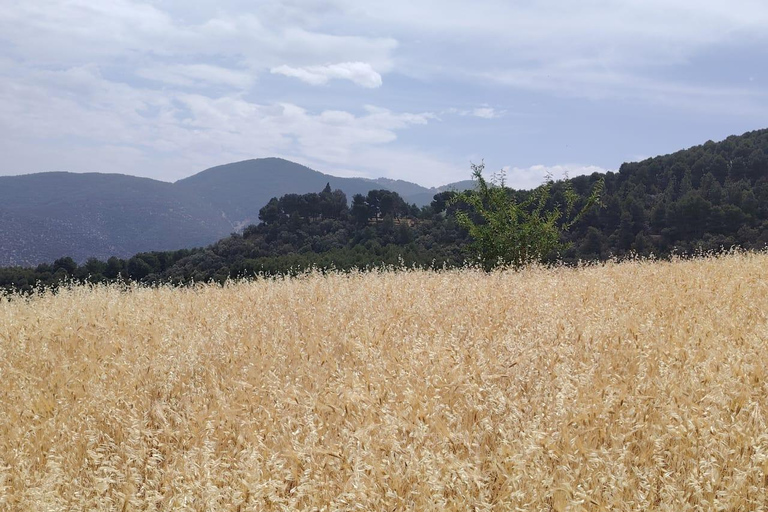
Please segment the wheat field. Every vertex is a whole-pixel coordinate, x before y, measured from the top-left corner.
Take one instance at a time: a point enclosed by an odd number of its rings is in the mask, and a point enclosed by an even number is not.
[[[768,254],[733,254],[685,261],[612,263],[578,268],[532,268],[521,271],[396,271],[302,276],[179,289],[104,286],[72,288],[27,299],[9,296],[0,302],[0,510],[198,510],[202,511],[337,510],[768,510],[768,375]]]

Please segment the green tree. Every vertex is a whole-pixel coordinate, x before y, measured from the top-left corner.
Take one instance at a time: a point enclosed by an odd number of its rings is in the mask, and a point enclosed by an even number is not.
[[[362,226],[366,225],[370,217],[370,209],[366,201],[366,197],[361,194],[354,194],[352,202],[352,206],[350,212],[353,219],[358,225]]]
[[[70,257],[63,257],[54,261],[52,270],[55,274],[58,270],[62,270],[68,275],[72,275],[77,270],[78,266],[76,262]]]
[[[94,257],[92,257],[87,260],[83,266],[79,267],[77,277],[84,280],[87,279],[93,282],[99,282],[105,279],[104,273],[107,267],[106,263],[101,261]]]
[[[261,221],[268,225],[273,224],[279,221],[281,217],[281,213],[280,208],[279,201],[276,197],[272,197],[267,204],[259,210],[258,217]]]
[[[453,191],[443,191],[445,192],[440,192],[434,195],[430,207],[433,214],[439,214],[445,211],[448,207],[448,203],[453,196],[457,193]]]
[[[124,271],[125,263],[124,261],[116,257],[112,256],[107,260],[106,267],[104,271],[104,276],[110,279],[115,279]]]
[[[506,187],[502,176],[500,183],[488,183],[483,176],[484,164],[472,164],[473,177],[477,182],[476,190],[459,193],[450,200],[449,204],[464,203],[470,207],[469,211],[456,210],[456,221],[468,231],[473,241],[472,247],[483,267],[488,270],[500,265],[517,268],[538,261],[543,261],[551,254],[561,251],[566,246],[561,240],[561,232],[567,229],[597,203],[603,188],[603,180],[598,181],[579,212],[573,215],[579,197],[567,183],[563,196],[567,204],[548,208],[553,182],[549,177],[542,186],[533,191],[523,200],[517,200],[513,191]]]
[[[128,261],[126,265],[126,269],[128,276],[132,279],[137,281],[142,279],[151,273],[153,269],[145,260],[137,256],[133,256]]]

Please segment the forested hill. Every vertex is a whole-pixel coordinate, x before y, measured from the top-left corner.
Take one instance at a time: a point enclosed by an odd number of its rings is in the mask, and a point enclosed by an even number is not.
[[[258,210],[259,223],[203,249],[140,253],[129,259],[111,258],[106,262],[93,259],[80,266],[67,257],[36,268],[0,268],[0,286],[15,289],[28,289],[37,282],[52,283],[68,276],[99,281],[120,276],[149,283],[221,280],[260,273],[279,273],[301,271],[309,266],[343,268],[400,263],[439,267],[463,264],[467,257],[468,234],[457,225],[453,212],[446,204],[453,192],[447,191],[436,194],[430,204],[421,208],[409,204],[398,193],[387,190],[374,190],[353,196],[350,206],[347,194],[328,185],[309,194],[289,194],[271,199]],[[623,164],[618,172],[577,177],[569,180],[574,190],[584,198],[598,179],[606,180],[601,207],[591,210],[564,235],[572,246],[558,257],[568,262],[621,257],[631,253],[664,257],[674,252],[685,254],[734,247],[759,250],[768,244],[768,130],[760,130],[639,162]],[[565,182],[555,183],[551,206],[564,203]],[[531,192],[509,191],[522,199]]]
[[[428,204],[433,196],[438,190],[426,188],[416,184],[400,180],[352,178],[343,178],[321,173],[302,165],[279,158],[262,158],[223,165],[208,169],[185,179],[177,181],[173,186],[191,193],[210,204],[232,221],[234,228],[241,228],[246,225],[258,222],[258,211],[271,198],[289,193],[304,194],[321,190],[327,183],[334,189],[342,189],[350,198],[357,193],[365,194],[371,189],[385,189],[395,191],[409,201],[421,205]]]
[[[573,229],[568,238],[575,244],[569,256],[590,259],[625,254],[631,250],[643,255],[651,253],[662,256],[674,251],[685,253],[700,250],[715,250],[736,245],[751,249],[764,247],[768,241],[768,130],[759,130],[728,138],[720,142],[710,142],[671,154],[622,165],[618,173],[606,173],[603,207],[592,211]],[[584,194],[599,177],[594,175],[571,180],[576,190]]]

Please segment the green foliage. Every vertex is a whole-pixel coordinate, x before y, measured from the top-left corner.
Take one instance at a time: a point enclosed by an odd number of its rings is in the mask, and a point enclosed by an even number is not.
[[[325,219],[339,219],[344,218],[348,215],[347,199],[345,194],[340,190],[331,191],[329,183],[320,194],[315,193],[299,194],[287,194],[279,198],[274,197],[263,207],[259,211],[258,217],[264,224],[269,225],[284,223],[292,218],[300,223],[304,221],[319,221]]]
[[[548,208],[554,182],[548,177],[545,183],[533,191],[524,199],[518,200],[512,190],[506,187],[502,178],[499,184],[489,183],[483,176],[484,164],[472,164],[473,177],[477,183],[477,189],[454,195],[449,204],[457,205],[462,203],[470,207],[456,212],[456,221],[470,233],[473,249],[483,267],[488,270],[500,265],[518,268],[534,262],[540,262],[564,249],[566,245],[561,241],[561,232],[566,230],[598,201],[603,185],[601,181],[594,186],[591,195],[576,216],[572,215],[579,196],[568,186],[563,193],[565,201],[564,208]]]

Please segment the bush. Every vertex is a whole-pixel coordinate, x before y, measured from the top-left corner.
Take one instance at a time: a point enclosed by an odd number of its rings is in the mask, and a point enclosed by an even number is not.
[[[487,270],[500,266],[522,267],[531,263],[544,261],[548,256],[562,251],[566,246],[561,240],[561,233],[567,229],[597,203],[603,188],[602,179],[596,184],[581,210],[574,216],[573,212],[578,196],[567,182],[564,195],[566,203],[562,211],[559,205],[548,209],[553,181],[549,176],[544,184],[530,193],[526,199],[518,202],[513,191],[506,187],[502,174],[499,184],[487,182],[483,176],[484,164],[472,164],[473,177],[478,183],[475,190],[462,192],[450,199],[449,205],[464,204],[470,208],[457,208],[456,217],[459,224],[467,230],[473,240],[472,247],[483,267]]]

